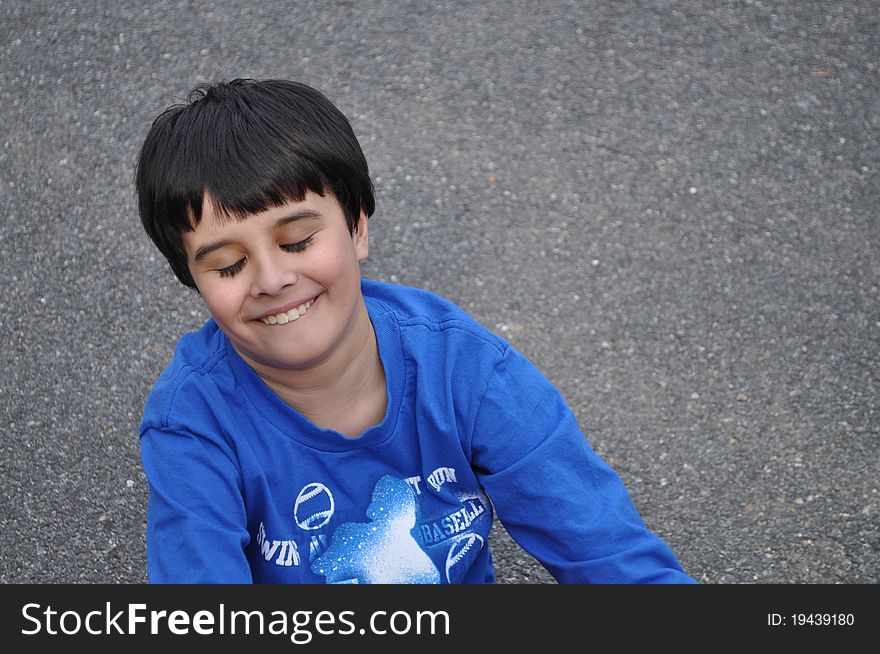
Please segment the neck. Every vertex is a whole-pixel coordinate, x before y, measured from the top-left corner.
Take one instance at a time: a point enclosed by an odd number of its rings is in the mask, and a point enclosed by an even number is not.
[[[289,405],[321,428],[331,429],[350,437],[358,436],[366,429],[382,421],[386,407],[386,381],[378,350],[374,329],[364,306],[355,325],[345,343],[327,358],[306,369],[278,371],[258,371],[263,380]]]

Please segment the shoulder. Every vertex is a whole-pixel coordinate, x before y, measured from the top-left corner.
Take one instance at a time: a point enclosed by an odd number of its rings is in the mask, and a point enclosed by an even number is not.
[[[436,345],[440,339],[483,348],[503,356],[509,346],[506,341],[489,331],[453,302],[435,293],[414,287],[363,280],[362,289],[372,320],[389,319],[395,322],[404,338],[417,340],[430,339]]]
[[[199,330],[186,334],[179,339],[172,359],[162,372],[149,393],[145,405],[141,431],[148,427],[166,428],[171,420],[177,417],[179,413],[193,414],[208,411],[223,387],[232,382],[231,373],[228,368],[226,338],[212,318]]]

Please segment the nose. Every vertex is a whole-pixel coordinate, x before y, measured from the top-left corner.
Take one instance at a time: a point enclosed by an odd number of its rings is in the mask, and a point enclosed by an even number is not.
[[[257,257],[253,257],[251,262],[255,270],[252,280],[251,289],[251,295],[255,297],[263,295],[275,295],[281,292],[284,288],[297,282],[298,275],[293,266],[293,258],[280,251],[276,252],[265,253]]]

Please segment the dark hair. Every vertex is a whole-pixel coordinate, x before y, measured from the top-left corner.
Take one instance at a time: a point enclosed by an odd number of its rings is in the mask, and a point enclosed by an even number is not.
[[[195,289],[182,240],[183,231],[192,231],[201,219],[203,201],[207,193],[217,214],[241,221],[251,214],[293,201],[301,201],[308,190],[324,195],[329,189],[343,208],[350,234],[356,229],[361,210],[371,217],[374,210],[374,195],[365,156],[346,117],[320,92],[304,84],[292,81],[235,79],[229,82],[200,85],[190,92],[186,103],[171,106],[154,120],[139,154],[135,178],[140,218],[146,231],[182,283]]]

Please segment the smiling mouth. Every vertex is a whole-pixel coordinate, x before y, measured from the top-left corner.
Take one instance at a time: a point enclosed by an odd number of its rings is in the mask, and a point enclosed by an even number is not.
[[[268,316],[261,319],[266,325],[283,325],[297,320],[305,314],[318,298],[316,297],[285,312]]]

